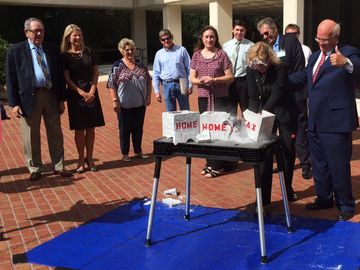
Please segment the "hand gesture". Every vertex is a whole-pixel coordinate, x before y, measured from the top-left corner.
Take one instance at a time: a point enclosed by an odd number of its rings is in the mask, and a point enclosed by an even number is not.
[[[331,54],[330,57],[330,62],[332,66],[339,67],[343,67],[345,65],[346,61],[346,57],[344,57],[338,48],[338,46],[336,46],[335,49],[335,53]]]

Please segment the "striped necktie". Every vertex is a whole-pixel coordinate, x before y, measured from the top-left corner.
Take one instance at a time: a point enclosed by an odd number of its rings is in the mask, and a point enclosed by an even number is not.
[[[40,66],[45,78],[45,83],[44,87],[51,89],[52,86],[50,74],[45,62],[40,52],[40,50],[39,48],[35,48],[36,56],[37,61],[39,65]]]
[[[322,52],[321,58],[319,63],[318,66],[317,66],[312,78],[313,82],[314,83],[321,67],[324,64],[325,60],[326,56],[327,56],[325,52]]]

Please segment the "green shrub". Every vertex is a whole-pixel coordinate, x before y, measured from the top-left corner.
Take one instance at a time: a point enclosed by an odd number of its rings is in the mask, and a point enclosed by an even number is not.
[[[10,45],[8,41],[0,37],[0,85],[4,85],[5,83],[5,70],[6,52],[8,48]]]

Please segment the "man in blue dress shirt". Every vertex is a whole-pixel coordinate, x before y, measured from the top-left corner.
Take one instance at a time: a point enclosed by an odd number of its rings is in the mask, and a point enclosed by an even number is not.
[[[163,47],[156,53],[153,66],[153,86],[157,101],[162,102],[162,96],[160,90],[160,85],[162,85],[162,90],[165,103],[166,111],[177,111],[176,100],[177,100],[180,110],[190,110],[188,95],[192,93],[189,77],[190,71],[190,57],[187,51],[184,47],[173,44],[173,36],[169,29],[164,29],[159,32],[159,37]],[[180,87],[180,79],[186,79],[186,88],[182,94]]]

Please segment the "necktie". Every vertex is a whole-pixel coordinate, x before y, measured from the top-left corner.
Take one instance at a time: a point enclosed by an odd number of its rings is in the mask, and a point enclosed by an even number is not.
[[[322,52],[321,58],[319,63],[313,75],[313,83],[314,83],[321,67],[325,61],[326,55],[326,53]]]
[[[231,58],[231,59],[233,66],[233,70],[235,76],[236,68],[236,67],[238,56],[239,51],[240,47],[240,42],[238,41],[234,44],[236,44],[236,46]]]
[[[45,78],[45,83],[44,87],[51,89],[52,86],[51,79],[49,72],[49,71],[43,58],[40,52],[39,48],[35,48],[36,54],[36,58],[39,65],[40,66]]]

